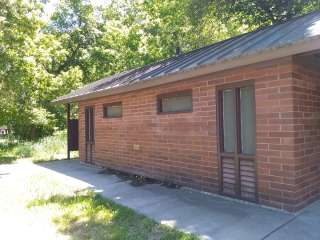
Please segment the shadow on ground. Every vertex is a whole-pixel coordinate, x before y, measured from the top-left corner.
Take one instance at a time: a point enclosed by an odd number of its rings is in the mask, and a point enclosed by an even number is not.
[[[77,158],[73,158],[69,159],[65,158],[57,159],[51,158],[53,159],[49,158],[51,159],[43,159],[39,158],[41,159],[33,159],[32,161],[33,163],[41,165],[43,163],[51,162],[66,161],[70,161],[77,160]]]
[[[197,234],[205,239],[212,240],[227,239],[240,240],[244,239],[249,240],[262,239],[275,240],[288,239],[295,240],[308,239],[316,240],[320,239],[320,233],[318,230],[320,226],[320,200],[297,215],[291,214],[262,207],[255,205],[209,195],[183,189],[171,188],[165,187],[160,184],[147,184],[151,182],[137,179],[132,183],[132,179],[127,176],[119,176],[119,174],[94,167],[81,164],[77,161],[58,161],[50,163],[42,163],[37,166],[40,166],[68,177],[69,181],[75,180],[80,184],[93,189],[103,196],[117,203],[130,208],[158,222],[173,226],[179,229]]]
[[[53,222],[57,225],[58,231],[64,234],[69,235],[71,239],[78,240],[90,239],[94,240],[109,239],[137,240],[141,239],[158,239],[187,240],[198,239],[193,236],[189,236],[180,232],[158,224],[152,221],[128,208],[119,205],[109,200],[105,199],[98,194],[88,191],[83,191],[73,196],[55,195],[47,199],[41,199],[35,200],[29,203],[29,207],[47,207],[54,206],[58,207],[57,216],[53,217]]]

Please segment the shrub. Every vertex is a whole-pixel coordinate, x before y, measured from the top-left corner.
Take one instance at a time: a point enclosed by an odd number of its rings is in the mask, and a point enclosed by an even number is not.
[[[18,145],[14,148],[14,152],[15,156],[17,156],[19,158],[27,158],[32,157],[32,155],[34,151],[32,144],[29,142],[25,142],[27,143],[22,143]]]
[[[2,160],[0,158],[0,163],[8,163],[7,159],[10,159],[12,163],[12,161],[20,158],[31,158],[34,162],[41,161],[58,160],[62,159],[66,159],[67,155],[67,135],[66,131],[57,131],[51,136],[46,137],[41,139],[37,141],[33,141],[25,142],[16,140],[14,141],[8,141],[0,142],[0,153]],[[72,152],[72,157],[77,157],[77,153]]]
[[[37,160],[48,160],[61,159],[66,158],[66,154],[67,140],[66,142],[67,135],[65,131],[59,131],[61,132],[56,132],[53,136],[47,137],[44,138],[40,140],[33,145],[34,150],[33,158]]]

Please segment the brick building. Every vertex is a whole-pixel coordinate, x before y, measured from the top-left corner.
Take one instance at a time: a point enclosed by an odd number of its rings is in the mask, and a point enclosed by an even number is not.
[[[0,126],[0,136],[4,136],[8,134],[9,132],[8,128],[5,126]]]
[[[81,161],[148,177],[171,182],[203,191],[222,194],[290,211],[297,211],[318,198],[320,189],[320,12],[313,13],[293,19],[285,23],[265,28],[186,53],[149,65],[99,80],[56,100],[56,102],[66,104],[77,103],[79,107],[79,151]]]

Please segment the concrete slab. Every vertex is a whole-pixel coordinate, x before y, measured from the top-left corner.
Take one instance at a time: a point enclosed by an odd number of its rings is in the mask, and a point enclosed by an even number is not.
[[[287,236],[290,236],[290,240],[303,240],[316,239],[320,239],[320,201],[318,201],[313,204],[305,209],[291,221],[286,225],[281,228],[266,238],[268,240],[280,240],[287,239]]]
[[[130,182],[110,174],[99,174],[101,170],[94,167],[85,166],[76,161],[56,161],[58,162],[43,163],[38,165],[72,178],[86,182],[88,186],[98,191],[104,196],[118,203],[133,209],[161,223],[176,227],[182,230],[194,233],[200,236],[204,239],[220,240],[249,240],[266,239],[270,240],[287,239],[320,239],[320,218],[318,217],[320,213],[320,202],[308,208],[298,216],[280,211],[265,208],[255,205],[238,202],[215,196],[207,195],[184,189],[174,189],[165,187],[158,184],[150,184],[139,186],[132,186]]]

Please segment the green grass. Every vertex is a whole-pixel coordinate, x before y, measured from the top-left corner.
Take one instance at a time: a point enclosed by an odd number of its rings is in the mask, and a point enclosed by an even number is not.
[[[27,206],[28,214],[22,211],[21,216],[28,216],[35,220],[34,224],[40,225],[46,221],[54,226],[57,231],[57,239],[60,236],[68,236],[68,239],[81,240],[151,240],[198,240],[196,236],[181,232],[175,229],[159,224],[152,220],[112,201],[104,198],[100,195],[91,191],[85,190],[81,190],[65,182],[43,174],[33,174],[30,176],[26,175],[27,179],[17,179],[17,186],[12,187],[8,186],[7,191],[3,189],[4,196],[10,196],[16,194],[11,200],[5,201],[0,208],[9,209],[11,208],[17,218],[20,214],[15,212],[14,203]],[[58,132],[52,136],[42,139],[36,142],[0,141],[0,163],[10,163],[18,159],[22,159],[26,158],[35,161],[46,161],[66,158],[66,132]]]
[[[43,239],[102,240],[198,240],[196,236],[181,232],[177,230],[158,223],[123,206],[117,204],[110,200],[104,198],[100,195],[84,188],[81,184],[70,181],[63,175],[53,173],[45,168],[40,172],[41,166],[26,162],[21,163],[26,171],[14,177],[7,183],[1,186],[0,209],[1,213],[8,214],[9,218],[16,219],[14,228],[19,229],[19,225],[23,226],[30,224],[33,230],[39,228],[48,229],[50,230],[44,233]],[[57,147],[63,139],[60,135],[53,137],[57,140],[48,139],[22,147],[18,144],[6,147],[6,152],[14,155],[19,152],[25,154],[25,149],[32,147],[33,151],[37,146],[39,151],[49,151],[53,154],[60,149],[55,146],[46,146],[57,141]],[[31,239],[31,236],[26,238]]]
[[[17,156],[15,152],[15,149],[17,145],[17,143],[13,141],[9,141],[8,139],[2,139],[4,138],[0,139],[0,164],[5,164],[14,162],[17,158]]]
[[[6,139],[1,139],[0,144],[0,164],[4,164],[11,163],[19,159],[24,159],[28,158],[35,162],[40,161],[46,161],[64,159],[67,157],[66,152],[67,140],[66,131],[58,131],[52,136],[46,137],[37,141],[31,142],[24,142],[14,141]],[[77,156],[73,153],[72,158]]]
[[[15,146],[15,144],[8,144],[4,139],[0,139],[2,140],[0,143],[0,164],[5,164],[10,163],[16,160],[16,157],[14,153],[13,154],[13,149]]]
[[[28,206],[30,208],[39,207],[54,208],[56,213],[53,218],[53,222],[57,227],[59,232],[69,236],[73,239],[78,239],[83,240],[87,239],[96,240],[142,240],[146,239],[155,240],[195,240],[199,238],[189,234],[183,233],[174,229],[157,223],[149,219],[142,215],[136,213],[130,209],[114,203],[91,191],[83,191],[72,196],[60,195],[54,195],[47,199],[40,199],[32,201]]]

